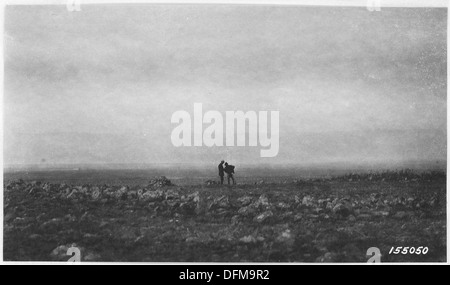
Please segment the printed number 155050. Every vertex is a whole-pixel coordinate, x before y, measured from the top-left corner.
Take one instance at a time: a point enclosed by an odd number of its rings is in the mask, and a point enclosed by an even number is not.
[[[422,254],[424,255],[428,253],[428,247],[425,247],[422,246],[418,247],[391,247],[389,254],[395,254],[393,255],[403,254],[401,255],[412,254],[420,255]]]

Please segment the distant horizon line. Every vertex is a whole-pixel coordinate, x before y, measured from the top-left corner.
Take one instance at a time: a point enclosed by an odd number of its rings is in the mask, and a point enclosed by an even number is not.
[[[297,167],[301,168],[318,167],[322,168],[327,167],[349,168],[350,167],[406,167],[420,166],[420,168],[427,167],[431,167],[446,168],[447,160],[416,160],[394,161],[371,161],[359,162],[341,161],[319,162],[293,163],[294,162],[284,163],[237,163],[242,167]],[[126,167],[124,169],[144,169],[147,167],[170,166],[183,166],[206,167],[215,164],[214,162],[209,163],[189,162],[172,162],[150,163],[105,163],[99,162],[97,163],[38,163],[16,164],[7,164],[3,165],[3,170],[18,170],[29,169],[44,170],[48,169],[51,170],[60,169],[64,170],[76,169],[78,170],[82,168],[89,169],[122,169],[119,167]]]

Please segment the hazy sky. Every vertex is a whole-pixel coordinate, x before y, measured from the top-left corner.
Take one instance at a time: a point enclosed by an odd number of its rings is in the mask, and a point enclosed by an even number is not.
[[[55,6],[7,6],[5,13],[4,164],[48,163],[134,163],[189,162],[209,163],[224,158],[235,163],[288,163],[429,160],[446,159],[446,55],[447,9],[382,8],[381,12],[370,12],[365,8],[240,6],[220,5],[83,5],[81,12],[67,12],[65,5]],[[169,137],[175,125],[171,124],[171,115],[178,110],[186,110],[192,114],[194,102],[202,102],[204,111],[275,110],[280,113],[280,151],[276,158],[259,158],[260,147],[196,147],[174,148]]]

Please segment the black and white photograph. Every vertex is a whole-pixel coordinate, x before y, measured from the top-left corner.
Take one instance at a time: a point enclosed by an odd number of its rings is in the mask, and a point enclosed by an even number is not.
[[[422,5],[387,5],[389,1],[320,1],[314,5],[310,1],[233,3],[219,2],[150,2],[67,1],[8,2],[3,6],[2,171],[3,182],[2,251],[4,262],[66,263],[261,264],[447,263],[447,60],[448,8],[445,1],[411,1]],[[175,278],[212,280],[216,277],[186,271]],[[267,280],[269,271],[254,271],[238,277]]]

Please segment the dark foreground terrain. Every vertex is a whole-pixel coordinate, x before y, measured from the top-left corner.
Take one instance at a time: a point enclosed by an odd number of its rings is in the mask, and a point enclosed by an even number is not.
[[[217,185],[211,181],[198,186],[176,186],[164,177],[151,180],[147,185],[120,186],[116,185],[73,185],[22,180],[6,181],[4,187],[4,261],[66,261],[71,257],[66,254],[69,247],[76,246],[81,250],[81,261],[164,262],[368,262],[367,248],[378,247],[382,253],[381,262],[446,262],[446,220],[445,173],[386,172],[377,174],[349,175],[325,179],[296,180],[273,183],[244,184],[231,187]],[[388,254],[392,247],[409,247],[406,253]]]

